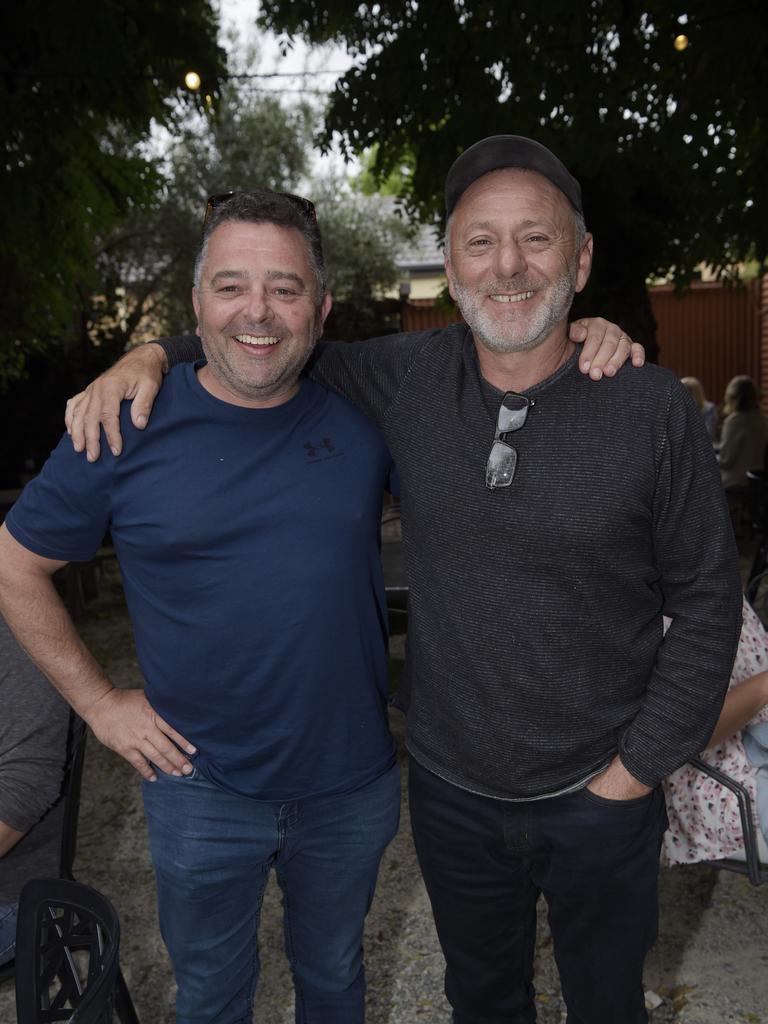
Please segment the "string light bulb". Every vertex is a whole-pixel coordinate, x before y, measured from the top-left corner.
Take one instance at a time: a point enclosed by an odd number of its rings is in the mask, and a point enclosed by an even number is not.
[[[680,34],[675,37],[673,45],[676,51],[681,52],[685,50],[689,45],[689,41],[688,37],[684,34]]]
[[[184,80],[186,87],[192,91],[198,91],[201,85],[201,76],[195,71],[188,71],[185,75]]]

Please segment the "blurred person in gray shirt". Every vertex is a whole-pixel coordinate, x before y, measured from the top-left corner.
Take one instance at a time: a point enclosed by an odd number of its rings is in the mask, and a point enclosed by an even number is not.
[[[0,965],[14,958],[17,902],[22,885],[32,877],[59,876],[61,833],[63,823],[64,801],[61,794],[66,757],[70,707],[32,663],[11,634],[4,619],[0,618],[0,735]]]

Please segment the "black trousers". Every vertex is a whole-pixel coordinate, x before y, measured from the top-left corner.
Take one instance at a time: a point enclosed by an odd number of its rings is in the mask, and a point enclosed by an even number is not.
[[[641,1024],[646,1021],[642,976],[644,960],[657,935],[659,851],[667,820],[661,788],[637,800],[612,802],[584,790],[545,800],[517,804],[476,795],[443,781],[410,758],[410,805],[414,840],[447,966],[445,988],[455,1024],[530,1024],[536,1020],[533,979],[537,899],[544,893],[562,988],[568,1011],[567,1024]]]

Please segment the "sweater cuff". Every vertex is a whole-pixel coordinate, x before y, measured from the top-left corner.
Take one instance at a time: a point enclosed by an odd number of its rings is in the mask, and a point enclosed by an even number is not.
[[[651,769],[647,764],[640,764],[624,749],[619,748],[619,756],[624,767],[637,781],[653,789],[657,787],[668,773],[659,774]]]
[[[159,339],[153,343],[160,345],[167,357],[169,369],[181,363],[194,362],[204,357],[201,340],[195,334]]]

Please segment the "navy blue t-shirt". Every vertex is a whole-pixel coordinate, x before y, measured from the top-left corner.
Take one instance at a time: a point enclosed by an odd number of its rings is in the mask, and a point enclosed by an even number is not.
[[[66,435],[5,520],[18,542],[41,556],[75,562],[91,559],[109,528],[118,555],[148,699],[154,708],[200,750],[196,760],[203,775],[232,791],[265,800],[287,800],[352,791],[377,777],[393,763],[393,744],[387,728],[386,606],[379,550],[380,501],[394,467],[378,429],[345,400],[304,378],[296,397],[269,410],[240,408],[215,398],[199,385],[193,365],[185,364],[169,373],[145,432],[130,424],[128,402],[121,409],[124,454],[88,464]]]

